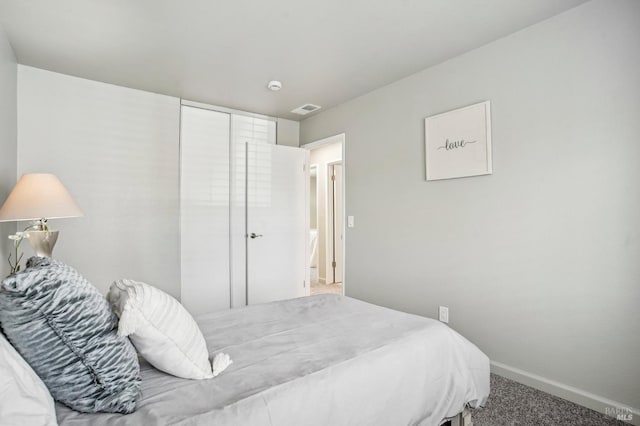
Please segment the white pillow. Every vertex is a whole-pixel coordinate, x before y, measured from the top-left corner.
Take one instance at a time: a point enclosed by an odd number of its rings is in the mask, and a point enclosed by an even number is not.
[[[175,376],[190,379],[207,379],[213,377],[212,366],[210,362],[205,340],[197,324],[185,308],[171,296],[152,286],[143,283],[125,279],[116,281],[111,285],[108,298],[119,318],[118,335],[128,336],[140,354],[151,364],[158,369]]]
[[[57,426],[54,401],[45,385],[28,364],[0,332],[0,424],[10,426],[27,426],[32,425]]]

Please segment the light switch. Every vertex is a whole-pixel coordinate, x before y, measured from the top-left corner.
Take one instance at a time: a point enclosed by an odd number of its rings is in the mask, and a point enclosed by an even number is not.
[[[355,223],[354,216],[348,216],[347,219],[347,224],[348,228],[353,228],[355,227]]]
[[[441,322],[448,323],[449,321],[449,312],[448,307],[443,306],[439,306],[439,319]]]

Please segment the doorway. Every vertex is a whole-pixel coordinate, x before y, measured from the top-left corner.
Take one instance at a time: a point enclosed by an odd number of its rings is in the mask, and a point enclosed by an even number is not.
[[[339,135],[302,146],[310,151],[309,195],[310,227],[309,231],[310,281],[310,295],[329,293],[344,295],[344,170],[343,147],[344,135]]]

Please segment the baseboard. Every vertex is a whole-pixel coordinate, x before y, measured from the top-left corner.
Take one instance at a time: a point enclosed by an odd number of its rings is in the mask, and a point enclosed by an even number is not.
[[[567,400],[588,408],[615,418],[616,414],[624,417],[620,419],[633,425],[640,426],[640,409],[636,408],[584,391],[580,389],[515,368],[492,360],[491,365],[491,371],[496,374]]]
[[[324,278],[319,277],[318,279],[318,283],[321,284],[326,284],[326,279]]]

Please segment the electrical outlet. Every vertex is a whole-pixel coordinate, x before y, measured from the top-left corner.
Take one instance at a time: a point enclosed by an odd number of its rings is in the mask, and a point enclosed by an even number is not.
[[[439,306],[439,320],[444,323],[448,323],[449,321],[449,312],[448,307],[443,306]]]

